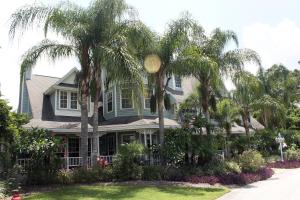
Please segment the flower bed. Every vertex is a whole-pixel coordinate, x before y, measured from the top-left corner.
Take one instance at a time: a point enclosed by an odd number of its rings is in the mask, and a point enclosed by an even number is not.
[[[246,185],[255,182],[268,179],[269,178],[274,174],[274,171],[270,168],[263,168],[258,171],[254,173],[249,173],[231,174],[219,176],[191,176],[186,178],[185,181],[193,183],[207,183],[213,185],[217,183],[219,183],[225,185],[230,185],[234,184],[239,185]]]
[[[273,168],[280,168],[287,169],[300,168],[300,162],[299,160],[297,161],[283,161],[285,162],[278,161],[273,163],[269,163],[268,166],[268,167]]]

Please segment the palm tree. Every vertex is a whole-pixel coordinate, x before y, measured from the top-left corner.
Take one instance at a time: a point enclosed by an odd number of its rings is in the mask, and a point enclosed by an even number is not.
[[[256,77],[249,72],[247,72],[242,70],[234,74],[233,79],[236,88],[233,94],[233,98],[237,105],[241,107],[240,112],[243,121],[243,125],[245,129],[247,136],[249,133],[250,123],[250,106],[253,101],[260,97],[263,93],[263,86],[257,77]]]
[[[222,75],[227,76],[231,75],[235,72],[241,70],[246,62],[254,62],[260,65],[260,60],[258,55],[253,50],[247,49],[235,49],[227,51],[226,50],[227,45],[232,41],[238,46],[238,40],[236,34],[231,31],[223,31],[218,28],[212,32],[212,34],[208,37],[199,32],[193,37],[190,45],[184,50],[182,55],[179,56],[177,65],[181,65],[185,66],[184,71],[178,72],[184,75],[193,75],[200,83],[200,87],[199,91],[202,105],[202,109],[208,124],[206,128],[209,135],[210,133],[210,116],[209,112],[210,102],[214,96],[216,89],[222,85]]]
[[[164,108],[167,107],[164,103],[167,85],[171,75],[175,72],[177,67],[184,67],[174,65],[176,62],[176,57],[187,43],[189,35],[189,32],[193,27],[194,22],[186,15],[179,19],[170,23],[164,35],[160,37],[153,38],[153,44],[152,49],[148,50],[149,54],[154,54],[158,56],[161,61],[161,65],[158,71],[151,77],[155,86],[155,99],[156,103],[151,105],[157,105],[158,110],[159,122],[159,138],[162,149],[164,145]],[[199,32],[203,31],[201,28],[197,27]],[[151,108],[155,111],[156,109]],[[165,84],[166,77],[167,80]]]
[[[96,161],[95,157],[98,153],[98,144],[97,140],[98,124],[98,109],[99,105],[98,101],[102,90],[103,72],[106,72],[106,78],[111,82],[116,81],[123,82],[125,81],[133,84],[142,86],[142,79],[140,75],[141,64],[136,58],[135,52],[137,43],[136,38],[141,37],[139,29],[143,27],[141,23],[132,17],[125,18],[124,16],[131,16],[135,11],[122,0],[99,0],[94,2],[89,9],[90,27],[88,34],[90,34],[92,39],[92,48],[91,46],[92,75],[91,79],[94,87],[92,88],[94,99],[93,130],[92,157],[94,157],[93,161]],[[141,94],[142,87],[138,87],[134,86],[136,93]]]
[[[63,57],[69,57],[74,56],[78,59],[81,66],[81,70],[79,74],[79,85],[81,97],[81,152],[83,159],[83,165],[87,167],[88,145],[88,96],[92,92],[94,96],[94,106],[92,152],[94,158],[98,153],[97,136],[98,126],[98,102],[101,93],[102,71],[106,71],[106,78],[112,81],[129,81],[130,84],[141,85],[140,70],[141,66],[134,57],[140,52],[136,49],[140,41],[136,39],[137,35],[144,32],[139,30],[139,28],[144,28],[138,21],[133,21],[131,17],[125,18],[123,16],[131,16],[133,9],[126,4],[123,0],[99,0],[94,2],[87,8],[82,8],[70,3],[54,6],[56,7],[38,6],[36,5],[22,8],[13,14],[10,31],[11,38],[14,38],[17,29],[25,30],[29,27],[36,23],[44,25],[44,32],[46,37],[49,28],[65,38],[66,43],[60,43],[46,39],[37,45],[28,50],[24,55],[21,67],[21,74],[23,74],[27,68],[33,67],[41,55],[46,55],[53,60]],[[141,87],[134,87],[136,93],[141,93]],[[136,97],[136,102],[140,99]],[[133,96],[138,97],[138,95]]]

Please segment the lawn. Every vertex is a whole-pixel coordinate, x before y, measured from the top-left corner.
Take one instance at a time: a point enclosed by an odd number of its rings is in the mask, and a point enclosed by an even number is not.
[[[166,200],[212,200],[217,198],[229,191],[224,188],[193,188],[189,187],[167,186],[161,186],[157,187],[153,186],[112,186],[94,185],[92,186],[77,186],[61,188],[57,190],[51,192],[47,192],[33,195],[25,197],[25,200],[54,200],[58,199],[63,200],[104,200]]]

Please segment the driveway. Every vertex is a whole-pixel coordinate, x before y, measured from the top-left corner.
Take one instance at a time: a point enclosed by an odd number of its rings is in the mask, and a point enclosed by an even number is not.
[[[300,200],[300,169],[284,169],[282,170],[275,170],[275,174],[271,178],[267,180],[258,182],[248,185],[244,187],[234,189],[230,192],[218,199],[219,200]]]

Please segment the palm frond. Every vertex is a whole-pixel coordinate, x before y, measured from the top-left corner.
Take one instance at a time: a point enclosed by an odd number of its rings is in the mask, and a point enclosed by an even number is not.
[[[55,60],[60,58],[69,57],[75,54],[76,52],[72,46],[67,44],[62,44],[55,41],[50,41],[52,40],[45,39],[39,43],[28,50],[22,57],[21,69],[20,73],[22,79],[23,75],[26,70],[26,69],[34,67],[34,66],[39,59],[43,55],[47,55],[51,60],[55,61]]]

